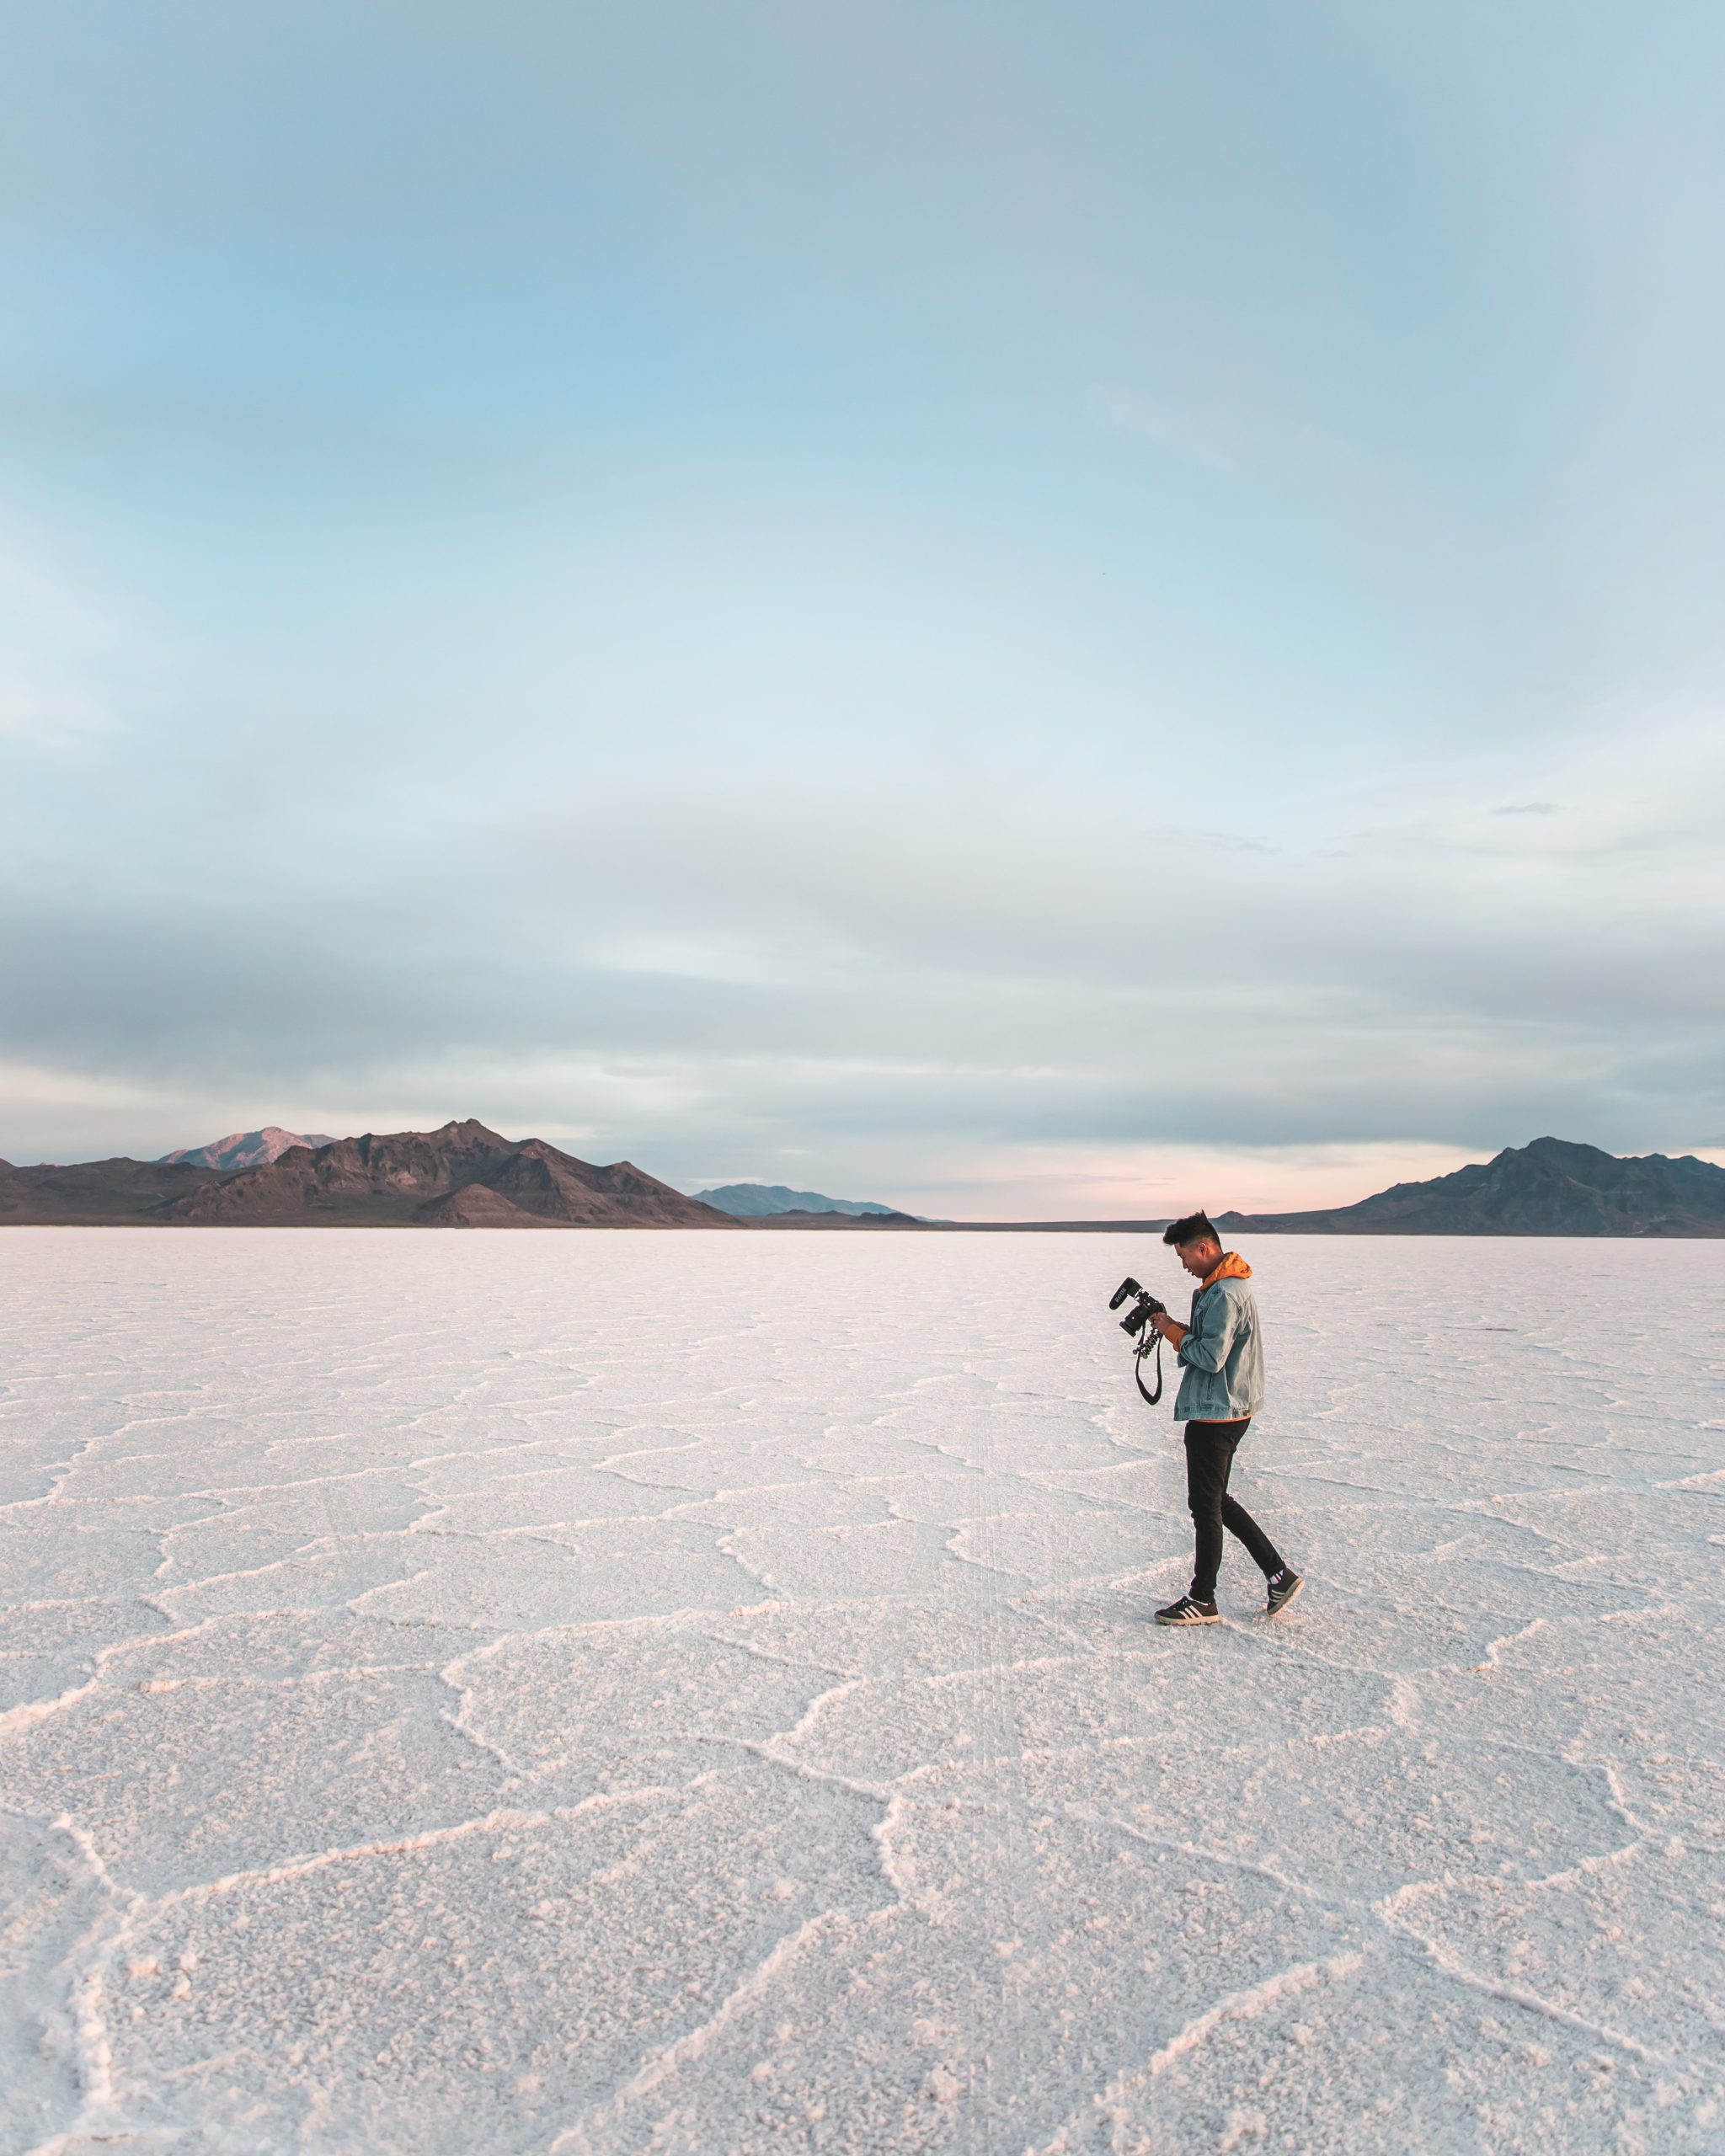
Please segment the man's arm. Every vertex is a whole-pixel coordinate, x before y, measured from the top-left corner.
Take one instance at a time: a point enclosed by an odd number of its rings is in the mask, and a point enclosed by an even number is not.
[[[1237,1315],[1233,1299],[1222,1291],[1200,1296],[1194,1309],[1195,1325],[1187,1327],[1171,1319],[1159,1318],[1154,1321],[1175,1348],[1181,1364],[1210,1373],[1218,1372],[1228,1356],[1236,1328]]]
[[[1174,1318],[1167,1312],[1153,1315],[1151,1322],[1162,1337],[1178,1350],[1192,1329]]]

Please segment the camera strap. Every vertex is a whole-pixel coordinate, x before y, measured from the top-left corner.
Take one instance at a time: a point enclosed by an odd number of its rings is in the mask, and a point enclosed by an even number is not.
[[[1156,1384],[1154,1391],[1146,1389],[1142,1374],[1142,1364],[1151,1352],[1151,1343],[1148,1338],[1141,1339],[1137,1348],[1135,1358],[1135,1376],[1140,1393],[1148,1405],[1156,1406],[1162,1397],[1164,1381],[1161,1353],[1162,1337],[1158,1332],[1155,1337]]]

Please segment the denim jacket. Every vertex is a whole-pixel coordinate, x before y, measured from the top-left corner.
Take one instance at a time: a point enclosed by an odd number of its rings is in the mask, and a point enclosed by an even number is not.
[[[1263,1361],[1255,1300],[1246,1279],[1236,1273],[1199,1288],[1192,1297],[1190,1330],[1176,1353],[1183,1373],[1172,1412],[1178,1421],[1231,1421],[1252,1416],[1261,1408],[1264,1397]]]

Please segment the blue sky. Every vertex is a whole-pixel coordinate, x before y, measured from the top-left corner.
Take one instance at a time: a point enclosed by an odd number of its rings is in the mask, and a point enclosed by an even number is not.
[[[0,124],[0,760],[1,1153],[13,1160],[161,1150],[264,1120],[344,1131],[473,1114],[692,1184],[748,1176],[996,1218],[1339,1199],[1548,1131],[1627,1150],[1725,1148],[1721,1056],[1725,261],[1724,16],[1704,6],[317,6],[72,5],[8,13]]]

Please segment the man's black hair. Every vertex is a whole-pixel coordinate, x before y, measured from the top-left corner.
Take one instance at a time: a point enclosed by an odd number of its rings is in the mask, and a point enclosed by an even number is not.
[[[1180,1247],[1204,1240],[1213,1241],[1220,1246],[1220,1236],[1206,1214],[1201,1211],[1172,1222],[1165,1230],[1162,1239],[1166,1246]]]

